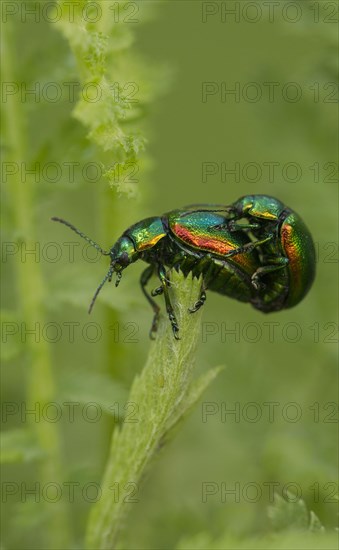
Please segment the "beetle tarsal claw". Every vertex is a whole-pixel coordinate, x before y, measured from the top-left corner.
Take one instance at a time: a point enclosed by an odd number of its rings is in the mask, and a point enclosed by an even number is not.
[[[159,295],[163,294],[163,288],[164,287],[160,286],[156,288],[151,291],[151,296],[155,297]]]

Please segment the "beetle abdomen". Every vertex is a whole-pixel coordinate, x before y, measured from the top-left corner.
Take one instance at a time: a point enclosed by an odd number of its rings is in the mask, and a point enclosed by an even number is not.
[[[280,229],[281,243],[282,249],[289,261],[287,268],[290,280],[288,296],[286,302],[285,307],[292,307],[299,303],[308,292],[313,282],[315,275],[315,250],[312,237],[308,229],[300,217],[292,211],[285,219]]]
[[[253,296],[253,288],[250,277],[247,273],[228,262],[224,262],[214,259],[213,262],[215,268],[207,279],[206,284],[207,288],[220,294],[231,297],[243,302],[250,302]]]

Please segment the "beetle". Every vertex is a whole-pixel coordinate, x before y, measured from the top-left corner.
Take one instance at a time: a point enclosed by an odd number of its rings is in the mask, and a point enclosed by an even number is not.
[[[228,210],[228,215],[232,218],[227,227],[232,231],[245,231],[258,245],[261,265],[252,276],[252,283],[259,286],[264,278],[269,285],[270,281],[277,283],[283,273],[287,278],[288,286],[285,298],[281,293],[281,300],[261,304],[262,311],[278,311],[281,307],[288,308],[297,305],[308,292],[314,280],[316,260],[315,249],[311,233],[299,215],[276,198],[266,195],[246,195],[234,202]],[[243,225],[238,221],[242,218],[248,223]]]
[[[109,270],[95,292],[89,308],[90,313],[101,288],[116,274],[116,287],[120,282],[123,270],[131,264],[140,259],[149,264],[141,275],[140,282],[143,293],[153,309],[154,316],[150,332],[152,339],[157,329],[160,309],[153,298],[163,293],[167,312],[175,338],[179,339],[179,329],[169,294],[170,283],[166,271],[173,268],[187,276],[190,272],[197,277],[202,276],[203,282],[200,297],[189,311],[194,314],[206,301],[206,289],[249,303],[263,312],[275,311],[294,305],[290,299],[290,293],[294,291],[294,277],[298,278],[297,269],[290,269],[285,266],[294,261],[293,255],[287,256],[277,249],[277,231],[266,227],[267,219],[249,214],[247,205],[238,201],[231,206],[194,205],[168,212],[161,216],[146,218],[128,228],[108,251],[103,250],[99,245],[67,221],[56,217],[51,219],[69,227],[103,254],[110,257]],[[155,271],[158,275],[161,285],[150,293],[146,289],[147,284]],[[296,233],[306,232],[308,240],[309,233],[305,225],[298,225]],[[281,269],[277,269],[277,260],[281,257],[287,259]],[[299,234],[299,239],[304,242],[304,236]],[[274,219],[275,226],[280,227],[278,223]]]

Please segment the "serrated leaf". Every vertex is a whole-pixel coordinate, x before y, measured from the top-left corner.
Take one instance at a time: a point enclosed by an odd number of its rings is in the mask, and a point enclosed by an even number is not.
[[[201,310],[191,316],[188,311],[200,296],[201,280],[194,279],[191,274],[184,278],[183,274],[171,271],[171,298],[180,330],[180,340],[175,339],[167,316],[161,318],[156,339],[151,347],[147,362],[140,374],[134,379],[128,399],[138,407],[137,422],[124,423],[121,429],[114,430],[112,440],[110,454],[102,484],[103,491],[101,500],[93,507],[88,529],[88,546],[92,548],[113,548],[115,538],[128,508],[122,500],[115,502],[109,489],[115,481],[123,486],[128,482],[139,483],[151,461],[162,447],[168,431],[189,409],[200,395],[201,391],[217,373],[218,369],[210,372],[191,387],[197,347],[199,342],[201,322]]]
[[[32,431],[28,429],[14,429],[12,430],[4,431],[1,435],[1,455],[0,459],[1,463],[8,463],[27,462],[43,458],[46,455],[39,445]]]
[[[274,504],[268,507],[268,516],[274,529],[278,530],[291,529],[307,529],[309,524],[309,518],[307,508],[304,501],[301,499],[295,500],[296,497],[290,493],[287,493],[287,499],[286,499],[276,493]]]
[[[268,516],[274,529],[281,531],[282,530],[300,530],[312,532],[321,532],[325,530],[319,519],[313,511],[308,512],[305,502],[301,499],[295,500],[295,496],[288,492],[286,493],[286,499],[276,493],[274,504],[268,508]]]
[[[96,98],[87,97],[85,92],[80,94],[72,114],[88,129],[88,138],[105,152],[109,152],[116,162],[126,162],[139,160],[140,153],[144,150],[145,139],[140,132],[141,118],[144,112],[144,107],[155,95],[164,90],[165,72],[159,73],[159,69],[146,62],[132,50],[134,34],[130,25],[124,24],[124,17],[119,17],[128,3],[120,2],[113,4],[102,2],[100,8],[102,13],[100,26],[82,21],[79,4],[75,10],[75,21],[71,23],[63,16],[56,25],[68,40],[75,58],[83,90],[92,90],[96,87],[98,93]],[[112,178],[109,174],[109,168],[106,167],[109,184],[117,188],[118,192],[133,196],[138,195],[138,187],[122,177]],[[137,4],[138,14],[141,5]]]
[[[317,532],[321,531],[322,532],[325,530],[319,519],[313,511],[310,512],[310,517],[309,530],[313,532]]]

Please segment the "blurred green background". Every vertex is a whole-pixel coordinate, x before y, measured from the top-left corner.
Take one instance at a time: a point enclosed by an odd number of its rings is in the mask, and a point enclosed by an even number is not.
[[[1,393],[3,408],[3,548],[82,548],[87,515],[105,464],[112,429],[127,413],[128,388],[147,358],[151,312],[141,293],[138,280],[144,266],[137,264],[126,273],[119,289],[106,284],[90,319],[87,315],[88,304],[107,267],[104,259],[85,260],[83,244],[75,245],[73,262],[67,244],[80,242],[64,228],[49,222],[53,214],[68,219],[106,248],[134,221],[191,203],[230,203],[244,194],[259,193],[274,195],[300,214],[314,235],[318,254],[316,282],[306,299],[294,309],[264,316],[247,305],[210,293],[206,302],[197,367],[198,372],[222,363],[226,366],[171,444],[165,448],[138,492],[138,501],[127,521],[123,548],[173,548],[187,540],[187,548],[207,548],[219,537],[221,547],[235,548],[275,531],[266,511],[272,500],[269,486],[286,497],[286,488],[303,499],[308,510],[313,510],[331,538],[300,542],[300,547],[335,548],[337,509],[338,387],[337,356],[338,242],[337,159],[336,14],[321,2],[279,2],[272,17],[263,5],[243,2],[141,2],[106,2],[101,3],[106,19],[86,24],[96,36],[108,35],[106,66],[111,82],[136,83],[138,104],[132,106],[132,116],[119,123],[125,132],[140,131],[147,139],[146,153],[135,156],[137,199],[109,185],[106,178],[84,177],[81,168],[92,162],[107,166],[119,160],[119,147],[104,150],[88,133],[96,123],[72,116],[75,104],[66,94],[55,102],[41,92],[21,97],[22,86],[36,84],[78,82],[90,62],[80,57],[80,41],[70,50],[64,29],[41,15],[39,22],[29,15],[22,20],[23,6],[4,17],[3,81],[18,84],[18,89],[5,87],[3,144],[3,359]],[[53,162],[62,170],[54,183],[44,168]],[[66,163],[78,163],[72,182]],[[222,96],[222,88],[237,89],[237,95]],[[204,494],[206,483],[212,483],[214,494]],[[207,82],[212,93],[202,97]],[[34,243],[36,255],[25,253]],[[293,514],[286,528],[295,528]],[[25,407],[35,409],[35,415],[25,413]],[[222,171],[234,168],[239,176]],[[70,498],[70,482],[74,488],[74,498]],[[95,49],[93,60],[101,57]]]

